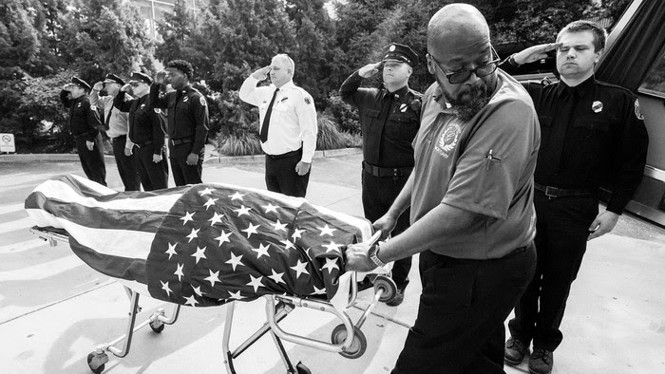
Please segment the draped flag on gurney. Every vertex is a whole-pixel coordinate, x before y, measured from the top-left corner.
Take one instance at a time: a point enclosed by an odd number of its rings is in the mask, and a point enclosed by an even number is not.
[[[252,300],[264,294],[282,294],[329,299],[336,293],[338,276],[343,272],[343,252],[346,246],[366,239],[371,233],[370,223],[365,220],[309,204],[306,200],[263,191],[222,184],[199,184],[148,192],[117,192],[89,180],[74,176],[60,176],[39,184],[26,200],[25,207],[38,226],[64,229],[69,236],[71,249],[91,267],[110,276],[146,285],[151,296],[165,301],[192,306],[220,305],[230,300]]]

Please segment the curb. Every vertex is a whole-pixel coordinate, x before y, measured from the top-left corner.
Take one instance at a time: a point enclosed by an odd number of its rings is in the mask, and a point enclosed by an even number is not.
[[[19,162],[52,162],[75,161],[79,161],[78,154],[8,154],[6,155],[0,155],[0,163]],[[206,158],[203,164],[216,164],[227,165],[241,163],[251,163],[265,160],[263,154],[246,156],[214,156],[210,154],[206,154]],[[320,151],[315,152],[314,158],[325,158],[359,154],[363,152],[360,148],[346,148],[339,149]],[[115,163],[115,156],[105,154],[104,159]]]

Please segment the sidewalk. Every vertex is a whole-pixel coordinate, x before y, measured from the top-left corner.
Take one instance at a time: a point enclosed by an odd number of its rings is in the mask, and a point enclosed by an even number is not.
[[[95,272],[80,261],[64,243],[51,248],[26,232],[29,222],[22,208],[23,200],[32,187],[52,175],[63,173],[82,174],[78,162],[0,164],[3,172],[0,182],[0,332],[3,348],[0,352],[3,373],[90,373],[85,358],[96,345],[115,338],[124,331],[128,302],[122,287],[112,279]],[[564,343],[555,353],[555,374],[596,373],[665,373],[665,273],[661,270],[665,259],[665,232],[629,217],[623,217],[614,233],[590,242],[581,272],[573,287],[562,329],[565,335]],[[111,358],[104,373],[225,373],[221,345],[227,307],[202,309],[183,308],[178,322],[156,335],[149,328],[136,333],[129,356],[123,359]],[[352,373],[383,374],[390,372],[416,314],[420,287],[416,256],[404,304],[394,309],[380,303],[362,329],[369,343],[366,353],[357,360],[348,360],[336,354],[286,343],[286,347],[294,363],[301,361],[315,373]],[[360,154],[315,158],[307,197],[311,202],[351,214],[362,215],[360,195]],[[255,160],[238,159],[221,162],[207,162],[204,166],[203,181],[229,183],[264,189],[262,157]],[[235,360],[237,373],[285,373],[284,368],[270,338],[266,336]],[[337,322],[323,313],[298,308],[282,322],[285,330],[326,341]],[[260,300],[250,303],[237,303],[231,344],[233,348],[265,321],[264,302]],[[121,184],[113,164],[107,163],[110,188],[120,189]],[[144,297],[142,318],[163,304]],[[505,367],[508,374],[528,372],[524,363],[519,369]],[[370,290],[360,294],[361,306],[369,301]],[[349,312],[355,322],[362,312],[353,307]]]

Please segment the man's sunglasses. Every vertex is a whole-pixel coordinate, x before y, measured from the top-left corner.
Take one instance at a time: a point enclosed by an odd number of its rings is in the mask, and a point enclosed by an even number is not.
[[[492,56],[496,58],[483,65],[479,66],[474,69],[461,69],[454,72],[446,73],[441,66],[440,62],[430,53],[428,53],[430,57],[438,68],[446,77],[451,84],[459,84],[465,82],[471,75],[473,73],[480,78],[490,75],[498,68],[498,63],[500,59],[494,48],[490,45]]]
[[[131,81],[130,86],[135,88],[137,87],[142,83],[138,82],[132,82]]]

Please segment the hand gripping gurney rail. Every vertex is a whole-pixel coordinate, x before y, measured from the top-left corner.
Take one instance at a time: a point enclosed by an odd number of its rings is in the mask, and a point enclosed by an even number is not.
[[[148,192],[118,192],[77,176],[60,176],[39,184],[26,200],[25,208],[36,224],[32,231],[53,245],[58,241],[67,241],[74,253],[95,270],[115,278],[124,286],[131,301],[127,333],[114,341],[99,346],[88,357],[88,365],[93,372],[102,372],[108,359],[106,351],[123,358],[129,351],[133,333],[148,324],[155,332],[161,332],[166,324],[173,324],[177,319],[181,305],[196,307],[228,305],[223,341],[224,360],[228,373],[235,373],[232,361],[266,333],[270,333],[289,373],[308,373],[308,369],[301,364],[293,367],[280,340],[338,353],[347,358],[358,358],[365,352],[367,342],[360,329],[378,301],[392,299],[397,289],[389,277],[373,275],[376,294],[355,325],[345,311],[356,303],[357,289],[355,272],[345,272],[343,252],[348,244],[377,239],[378,233],[372,236],[371,225],[365,220],[312,205],[301,199],[263,191],[221,184],[201,184]],[[331,343],[285,332],[278,324],[297,306],[332,314],[342,322],[331,334]],[[261,297],[265,298],[267,322],[246,341],[232,352],[229,346],[235,301],[251,301]],[[174,304],[169,317],[160,309],[145,322],[135,327],[136,316],[139,311],[139,293]],[[114,346],[124,340],[121,350]]]

